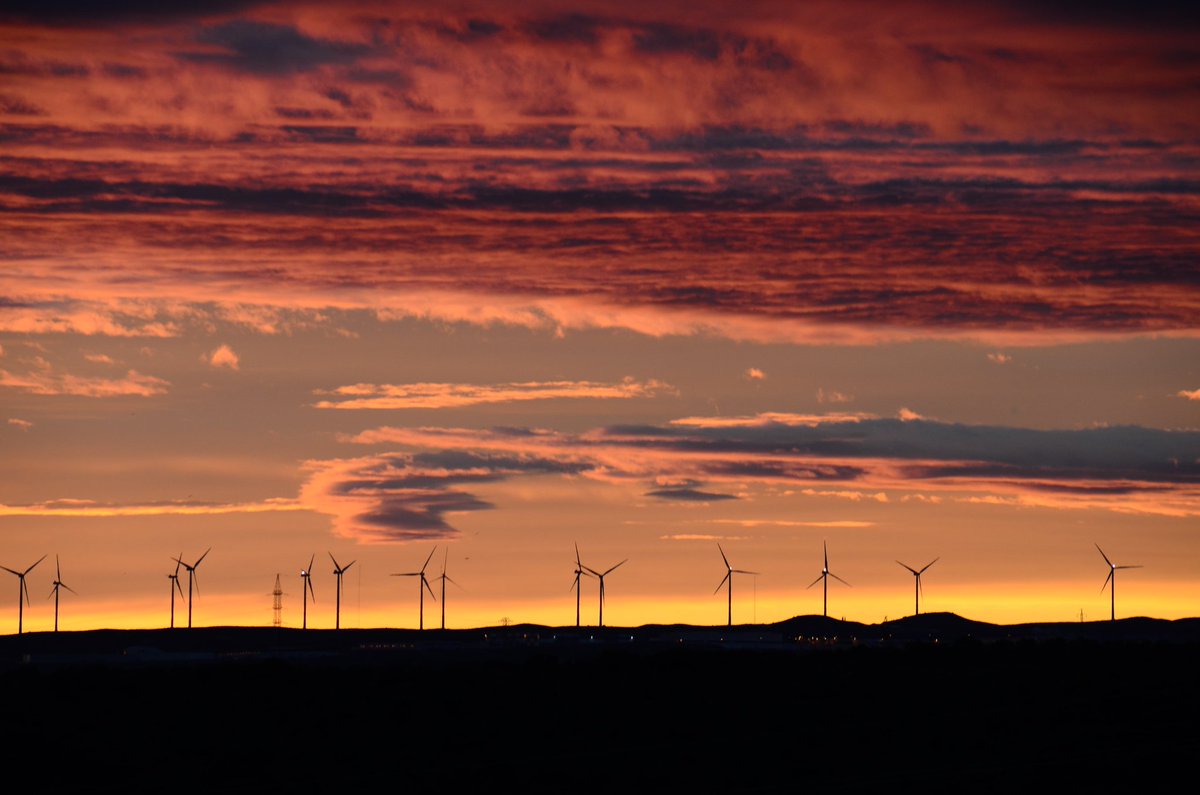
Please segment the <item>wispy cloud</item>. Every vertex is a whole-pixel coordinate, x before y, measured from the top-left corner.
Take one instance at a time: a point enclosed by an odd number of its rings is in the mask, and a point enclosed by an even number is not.
[[[317,401],[316,408],[354,410],[455,408],[479,404],[558,399],[621,399],[644,398],[676,392],[670,385],[653,379],[641,381],[628,377],[617,383],[577,381],[523,382],[488,385],[446,383],[368,384],[363,383],[339,387],[323,394],[335,395],[337,399]]]
[[[1176,396],[1184,398],[1188,400],[1200,400],[1200,388],[1195,390],[1181,390],[1175,393]]]
[[[34,426],[33,422],[18,418],[9,418],[7,421],[8,424],[22,431],[27,431]]]
[[[128,396],[150,397],[166,393],[170,385],[167,381],[129,369],[123,378],[88,377],[53,371],[47,367],[22,374],[16,374],[0,369],[0,386],[38,395],[64,395],[97,398]]]
[[[819,404],[831,403],[836,404],[852,402],[854,400],[854,396],[835,390],[826,390],[823,388],[818,388],[816,396]]]
[[[678,426],[715,429],[724,428],[760,428],[772,425],[814,427],[824,424],[833,424],[854,423],[873,418],[872,414],[842,413],[806,414],[779,412],[764,412],[750,416],[724,417],[689,417],[672,420],[670,424]]]
[[[760,381],[765,379],[766,377],[765,373],[760,369],[755,367],[748,367],[744,373],[744,377],[753,381]]]
[[[1012,361],[1012,357],[1010,355],[1000,352],[991,352],[987,354],[988,361],[998,364],[1006,364]]]
[[[292,499],[279,498],[255,502],[233,503],[211,503],[175,501],[133,504],[118,504],[79,499],[63,499],[23,505],[12,505],[0,504],[0,516],[43,517],[66,517],[89,518],[178,515],[193,516],[311,510],[308,506]]]

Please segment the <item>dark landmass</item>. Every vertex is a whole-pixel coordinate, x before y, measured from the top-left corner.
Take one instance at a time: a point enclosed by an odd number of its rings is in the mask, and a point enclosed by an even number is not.
[[[109,792],[191,790],[275,792],[335,785],[341,792],[416,790],[532,792],[799,792],[819,787],[853,791],[907,790],[1009,792],[1020,787],[1152,791],[1192,778],[1200,735],[1200,620],[1126,619],[1114,622],[1004,626],[975,622],[950,614],[929,614],[871,626],[807,615],[772,625],[725,627],[552,628],[532,625],[457,631],[280,629],[234,627],[187,630],[109,630],[0,637],[0,745],[13,770],[25,765],[61,791]]]

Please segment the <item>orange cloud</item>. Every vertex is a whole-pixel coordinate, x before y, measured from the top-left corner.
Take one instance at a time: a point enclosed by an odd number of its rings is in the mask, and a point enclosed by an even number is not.
[[[669,385],[653,379],[642,382],[627,378],[621,382],[608,384],[588,381],[530,382],[487,385],[436,383],[419,383],[395,385],[358,384],[339,387],[328,393],[338,396],[338,400],[324,400],[313,404],[318,408],[351,410],[360,409],[426,409],[453,408],[486,403],[557,399],[624,399],[650,397],[675,391]]]
[[[217,348],[201,357],[203,361],[207,362],[211,366],[215,368],[226,368],[235,371],[239,369],[239,356],[226,344],[222,344]]]
[[[1195,390],[1181,390],[1176,393],[1176,396],[1184,398],[1188,400],[1200,400],[1200,388]]]
[[[100,398],[124,396],[148,397],[165,394],[170,384],[165,380],[129,369],[123,378],[115,379],[77,376],[65,373],[55,373],[46,368],[34,372],[18,375],[0,369],[0,387],[6,387],[37,395],[65,395]]]

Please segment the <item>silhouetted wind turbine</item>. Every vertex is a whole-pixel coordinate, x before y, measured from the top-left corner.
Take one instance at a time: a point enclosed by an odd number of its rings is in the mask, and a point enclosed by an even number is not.
[[[441,580],[441,629],[445,631],[445,608],[446,604],[445,593],[445,583],[448,581],[454,584],[461,589],[460,585],[449,577],[446,572],[448,557],[448,547],[444,553],[444,558],[442,572],[439,576],[435,578]]]
[[[939,556],[919,570],[917,570],[897,560],[896,562],[903,567],[911,572],[915,578],[915,614],[919,616],[919,597],[923,592],[923,588],[921,584],[921,574],[941,558]]]
[[[756,575],[759,573],[750,571],[733,569],[728,560],[719,543],[718,548],[728,572],[714,591],[714,594],[718,593],[721,587],[728,583],[728,605],[727,626],[732,628],[732,590],[733,574],[738,573]]]
[[[342,575],[357,561],[352,561],[344,567],[341,567],[331,553],[328,553],[335,566],[333,573],[336,577],[335,627],[335,629],[340,629],[340,600],[342,592]]]
[[[61,569],[58,555],[56,555],[56,577],[53,583],[52,592],[47,597],[53,596],[55,601],[55,613],[54,632],[58,632],[59,604],[59,592],[61,588],[64,588],[72,593],[78,594],[61,580]]]
[[[302,613],[302,629],[306,629],[307,625],[307,603],[310,593],[315,606],[315,593],[311,581],[312,570],[315,559],[315,552],[310,558],[310,562],[307,568],[300,571],[300,575],[302,578],[302,600],[303,604]]]
[[[598,625],[603,628],[603,610],[605,598],[605,589],[604,578],[613,571],[629,560],[625,559],[602,573],[597,572],[589,567],[583,566],[584,569],[599,580],[599,614]]]
[[[175,597],[175,593],[177,589],[182,599],[183,595],[182,588],[178,580],[178,572],[182,564],[180,559],[182,554],[182,551],[179,557],[175,559],[176,565],[174,573],[166,575],[172,587],[169,588],[171,601],[170,606],[170,628],[174,629]]]
[[[823,541],[824,557],[824,561],[822,574],[811,583],[808,588],[813,587],[817,582],[824,581],[823,590],[823,617],[827,617],[827,602],[828,578],[832,577],[851,588],[850,584],[841,578],[829,571],[827,545]]]
[[[46,555],[43,555],[39,560],[23,571],[19,572],[7,567],[0,566],[0,567],[18,577],[19,579],[18,604],[19,609],[18,626],[18,634],[22,634],[23,630],[23,606],[29,602],[28,589],[25,580],[26,575],[45,559]]]
[[[193,589],[198,593],[198,578],[195,573],[196,569],[211,550],[211,546],[192,565],[183,562],[181,558],[176,559],[187,571],[189,575],[188,604],[188,628],[192,628],[192,615]]]
[[[1121,569],[1141,568],[1143,565],[1114,565],[1107,557],[1101,548],[1096,543],[1096,547],[1110,568],[1104,584],[1102,585],[1101,592],[1108,586],[1111,580],[1112,585],[1110,589],[1111,599],[1111,608],[1110,621],[1115,621],[1115,571]]]
[[[436,599],[426,577],[425,572],[427,566],[433,555],[436,550],[436,545],[431,551],[425,562],[422,566],[419,571],[404,573],[395,573],[390,576],[412,576],[419,577],[419,583],[418,587],[420,603],[419,629],[423,630],[423,598],[425,590],[428,590],[432,598]]]
[[[575,575],[572,587],[576,592],[576,623],[577,629],[580,625],[580,613],[581,591],[580,582],[582,575],[593,576],[589,570],[581,564],[578,546],[576,542],[575,546],[576,560]]]

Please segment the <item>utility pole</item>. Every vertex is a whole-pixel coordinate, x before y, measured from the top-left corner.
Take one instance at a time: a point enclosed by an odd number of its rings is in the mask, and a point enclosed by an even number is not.
[[[277,573],[274,591],[272,592],[273,600],[273,626],[278,628],[282,626],[282,598],[284,594],[281,587],[280,575]]]

